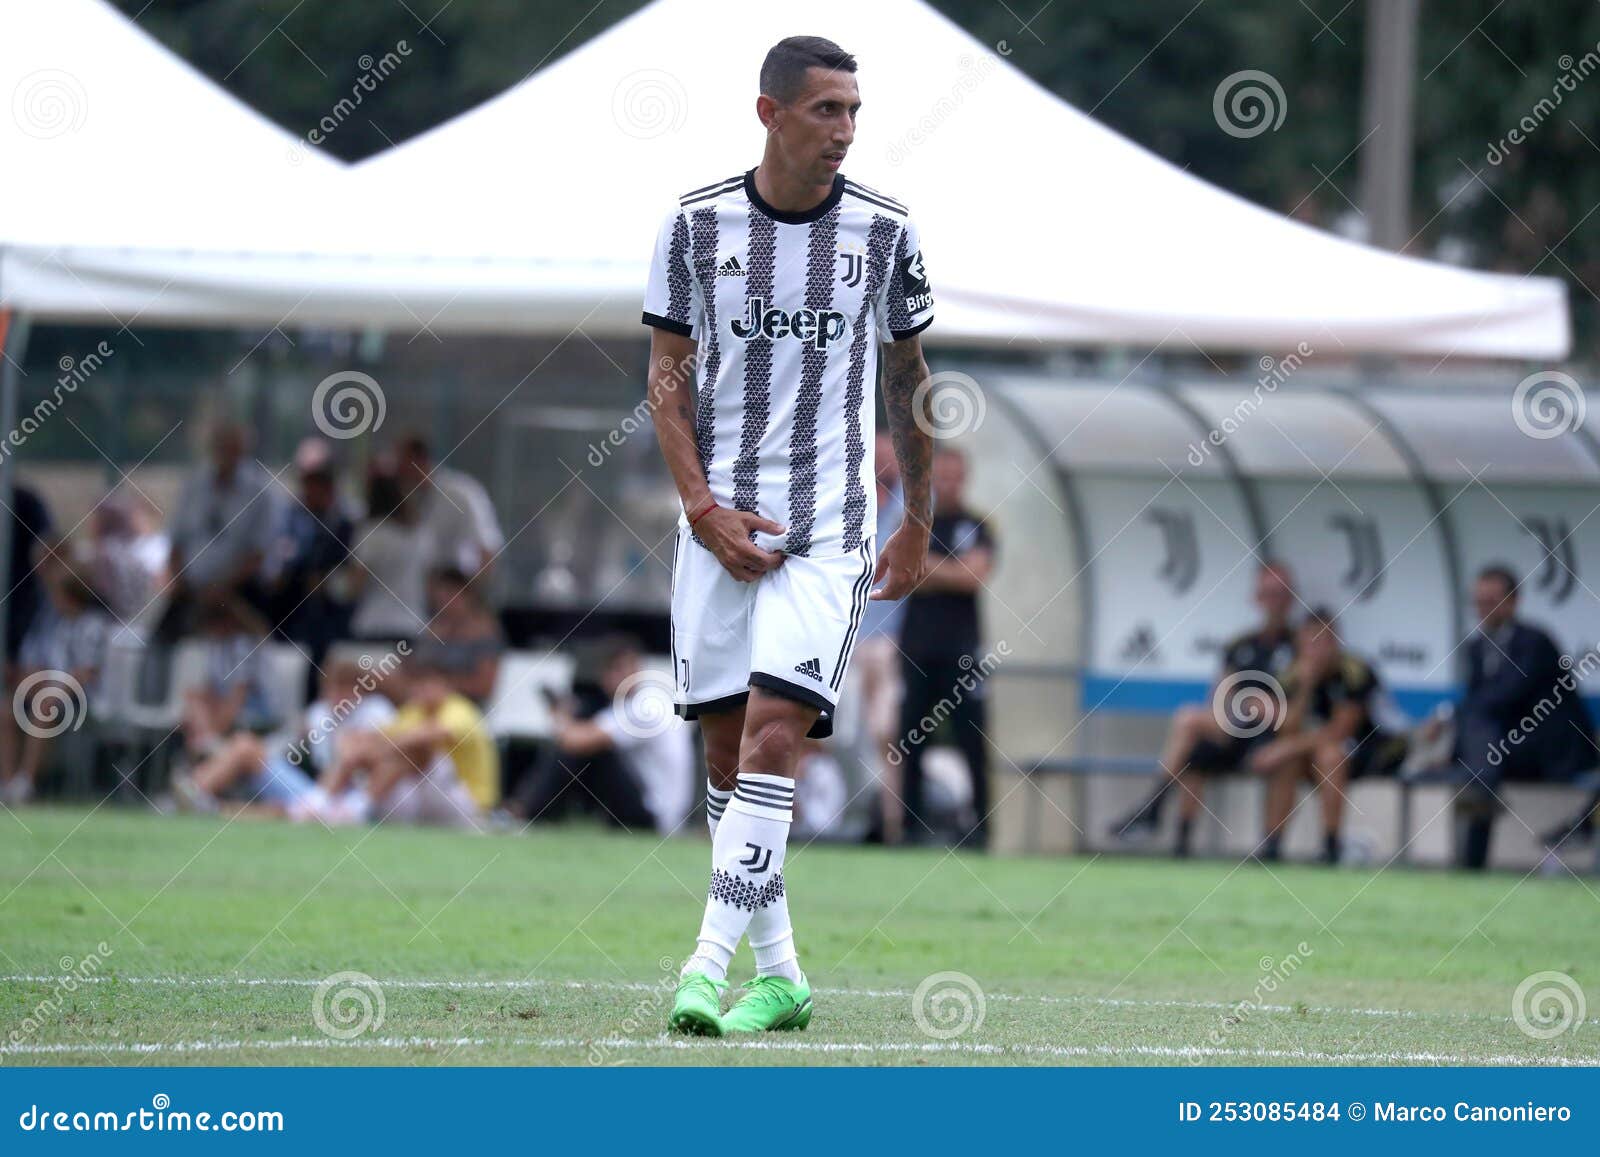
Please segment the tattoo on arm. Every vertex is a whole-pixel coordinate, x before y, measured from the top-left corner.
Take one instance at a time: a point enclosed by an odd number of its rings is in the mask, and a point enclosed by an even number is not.
[[[883,391],[891,434],[901,474],[907,518],[926,525],[931,519],[931,490],[932,426],[927,410],[927,398],[916,399],[916,390],[929,376],[920,348],[920,338],[913,337],[888,344],[886,349]]]

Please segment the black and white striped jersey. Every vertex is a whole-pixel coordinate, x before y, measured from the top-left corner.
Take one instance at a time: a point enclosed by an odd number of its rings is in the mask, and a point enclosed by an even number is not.
[[[917,230],[899,202],[838,175],[828,199],[803,214],[776,210],[760,197],[751,171],[685,194],[661,225],[645,298],[643,323],[697,339],[695,440],[712,494],[720,504],[759,514],[787,527],[786,537],[756,537],[761,546],[815,558],[853,552],[874,533],[876,512],[871,449],[879,344],[916,335],[932,322],[934,306]]]

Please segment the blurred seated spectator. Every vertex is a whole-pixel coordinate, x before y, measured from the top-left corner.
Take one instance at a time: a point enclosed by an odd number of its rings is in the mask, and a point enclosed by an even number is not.
[[[1293,663],[1281,682],[1285,709],[1272,737],[1255,748],[1247,761],[1250,769],[1268,779],[1264,837],[1257,858],[1271,863],[1281,858],[1281,834],[1294,808],[1296,788],[1303,779],[1320,789],[1323,838],[1322,863],[1338,864],[1342,852],[1341,835],[1346,789],[1353,778],[1394,772],[1406,757],[1405,735],[1380,727],[1382,692],[1376,671],[1360,657],[1342,647],[1332,615],[1323,608],[1311,610],[1298,628]]]
[[[52,520],[47,507],[34,490],[18,481],[12,488],[10,515],[10,561],[5,602],[6,628],[5,662],[9,666],[16,663],[20,647],[45,599],[43,585],[35,568],[44,551],[46,541],[53,534]]]
[[[1470,778],[1457,802],[1466,822],[1457,851],[1458,866],[1476,870],[1486,867],[1494,818],[1503,805],[1498,791],[1505,777],[1561,782],[1592,768],[1596,762],[1592,720],[1557,645],[1545,631],[1517,619],[1518,579],[1505,565],[1492,565],[1479,572],[1470,594],[1479,625],[1466,644],[1467,679],[1464,695],[1455,712],[1457,766]],[[1443,725],[1433,720],[1426,728],[1430,731]],[[1529,729],[1524,721],[1538,721]]]
[[[220,741],[239,732],[265,733],[278,725],[266,683],[266,664],[262,649],[267,633],[266,623],[254,609],[237,597],[212,595],[197,608],[199,637],[204,647],[205,682],[185,691],[181,726],[186,753],[194,760],[211,755]]]
[[[348,610],[330,577],[348,560],[354,532],[353,521],[340,502],[331,461],[320,451],[308,454],[304,445],[296,460],[301,464],[298,501],[287,504],[278,542],[275,547],[271,585],[278,628],[285,637],[302,645],[314,668],[320,667],[331,643],[346,634]]]
[[[428,442],[417,434],[403,438],[397,445],[399,475],[407,506],[414,509],[418,522],[427,534],[430,553],[424,564],[429,568],[454,567],[474,578],[489,567],[506,543],[488,493],[477,480],[460,471],[434,463]]]
[[[170,601],[156,629],[157,638],[168,643],[191,631],[196,606],[214,592],[242,599],[265,615],[271,612],[269,595],[264,582],[263,567],[278,520],[277,482],[269,471],[249,456],[249,435],[241,425],[225,422],[217,426],[211,439],[209,460],[194,470],[181,489],[171,514]]]
[[[453,691],[443,673],[414,658],[404,668],[405,703],[384,729],[352,735],[340,746],[334,765],[317,785],[330,800],[342,801],[340,818],[419,823],[478,829],[499,799],[499,755],[475,704]],[[349,795],[352,786],[360,788],[360,796]]]
[[[488,701],[494,690],[505,640],[498,618],[480,596],[479,585],[453,566],[434,570],[427,579],[429,620],[417,643],[417,654],[447,674],[455,690],[482,705]]]
[[[107,608],[119,623],[132,625],[147,614],[166,579],[170,543],[153,522],[151,503],[136,494],[113,493],[96,505],[89,518],[87,536],[80,540],[75,554],[88,583],[103,597]]]
[[[76,730],[99,693],[99,678],[114,623],[99,597],[67,563],[64,551],[52,549],[38,566],[47,598],[18,650],[19,693],[27,689],[20,702],[14,700],[0,749],[0,803],[17,804],[31,799],[51,736],[69,728]],[[18,737],[12,726],[21,729],[19,758]]]
[[[402,501],[403,492],[391,462],[375,462],[368,479],[368,516],[358,529],[347,569],[354,604],[349,629],[355,638],[382,640],[413,640],[423,631],[426,621],[426,581],[428,552],[424,533]]]
[[[1291,572],[1283,562],[1263,561],[1257,571],[1253,600],[1262,616],[1261,626],[1232,639],[1223,650],[1221,669],[1206,703],[1181,707],[1175,715],[1159,759],[1161,770],[1151,793],[1139,807],[1112,826],[1113,839],[1146,840],[1156,833],[1164,800],[1175,786],[1181,791],[1175,856],[1190,855],[1193,827],[1201,809],[1205,775],[1243,768],[1254,745],[1268,741],[1273,723],[1265,714],[1272,706],[1271,681],[1283,678],[1293,657],[1294,632],[1290,617],[1296,598]]]
[[[695,803],[694,755],[690,729],[674,712],[669,677],[641,676],[641,647],[632,637],[616,635],[602,642],[599,652],[598,684],[579,700],[551,704],[555,727],[555,752],[527,778],[506,810],[521,820],[551,819],[575,804],[595,809],[610,825],[632,830],[653,828],[663,835],[677,831]]]
[[[350,660],[332,663],[322,681],[320,697],[306,708],[299,732],[288,745],[275,749],[255,734],[240,731],[221,743],[191,773],[175,776],[173,786],[177,800],[188,811],[215,812],[224,798],[237,799],[250,806],[310,818],[318,806],[311,800],[318,778],[328,771],[352,736],[379,731],[393,721],[396,709],[382,691],[382,677]]]

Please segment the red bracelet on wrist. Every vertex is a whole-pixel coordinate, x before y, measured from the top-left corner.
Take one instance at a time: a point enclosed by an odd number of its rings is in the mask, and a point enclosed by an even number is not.
[[[718,505],[717,501],[713,498],[702,508],[688,519],[688,524],[691,528],[702,518]]]

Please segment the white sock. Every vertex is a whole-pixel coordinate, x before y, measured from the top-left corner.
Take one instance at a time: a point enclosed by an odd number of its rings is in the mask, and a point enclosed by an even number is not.
[[[761,773],[741,773],[712,840],[712,876],[696,951],[684,965],[684,973],[700,971],[715,979],[724,979],[735,950],[756,912],[764,911],[784,896],[782,873],[787,837],[792,818],[793,781],[787,777]],[[787,911],[782,924],[787,934]]]
[[[726,808],[733,795],[733,790],[721,790],[715,787],[708,779],[707,786],[707,800],[706,804],[708,827],[711,835],[714,840],[719,823]]]

